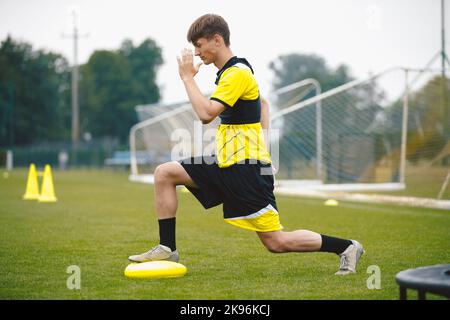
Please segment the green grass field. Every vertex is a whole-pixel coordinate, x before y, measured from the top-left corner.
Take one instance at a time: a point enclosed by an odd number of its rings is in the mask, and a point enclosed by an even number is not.
[[[152,280],[132,280],[125,277],[123,271],[128,264],[127,257],[146,250],[158,242],[158,229],[153,207],[153,190],[151,186],[129,182],[126,172],[98,171],[83,171],[53,172],[58,203],[41,203],[20,199],[25,190],[27,170],[18,170],[0,178],[0,299],[273,299],[398,299],[398,287],[395,281],[396,273],[405,269],[450,262],[450,212],[437,210],[350,203],[342,203],[336,207],[326,207],[321,200],[287,197],[277,197],[282,223],[286,230],[307,229],[334,236],[357,239],[365,245],[366,252],[355,275],[340,277],[333,275],[338,266],[338,256],[322,253],[296,253],[275,255],[266,251],[253,232],[242,230],[223,222],[221,207],[205,211],[190,193],[179,193],[179,209],[177,217],[177,245],[181,255],[180,262],[187,266],[189,272],[183,278]],[[66,285],[69,275],[66,271],[70,265],[78,265],[81,271],[81,290],[69,290]],[[366,283],[369,276],[366,269],[371,265],[378,265],[381,271],[381,289],[368,289]],[[415,299],[418,295],[410,291],[408,296]],[[442,298],[429,295],[433,300]]]

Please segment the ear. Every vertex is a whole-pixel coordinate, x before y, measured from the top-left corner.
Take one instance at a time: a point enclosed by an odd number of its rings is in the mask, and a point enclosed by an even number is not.
[[[222,46],[224,45],[224,41],[223,37],[219,34],[216,34],[213,36],[214,42],[217,47]]]

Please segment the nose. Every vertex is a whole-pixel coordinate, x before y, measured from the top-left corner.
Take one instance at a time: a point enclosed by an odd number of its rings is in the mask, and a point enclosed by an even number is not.
[[[199,56],[200,54],[200,53],[199,49],[195,47],[195,51],[194,52],[195,56]]]

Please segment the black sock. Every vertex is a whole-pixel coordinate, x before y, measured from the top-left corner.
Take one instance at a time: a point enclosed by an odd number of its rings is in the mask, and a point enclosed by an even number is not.
[[[348,246],[352,244],[353,243],[349,240],[342,239],[328,236],[324,235],[321,234],[322,239],[322,243],[320,251],[325,252],[330,252],[338,254],[340,254],[346,250]]]
[[[160,244],[169,247],[172,251],[176,250],[175,231],[176,222],[176,218],[174,217],[175,218],[162,219],[158,220],[159,224]]]

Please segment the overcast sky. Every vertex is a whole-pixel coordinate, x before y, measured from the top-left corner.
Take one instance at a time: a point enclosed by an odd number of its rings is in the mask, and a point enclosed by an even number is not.
[[[162,89],[163,100],[167,103],[186,99],[183,86],[178,76],[176,57],[182,48],[187,47],[186,33],[191,23],[199,16],[205,13],[216,13],[222,15],[228,22],[231,32],[231,47],[235,55],[247,58],[253,66],[263,95],[270,90],[274,76],[267,65],[279,55],[294,52],[321,55],[333,69],[341,63],[349,65],[354,76],[358,78],[366,77],[370,72],[376,73],[393,66],[423,67],[440,49],[440,0],[316,0],[312,1],[296,0],[168,0],[162,1],[139,0],[0,0],[0,40],[4,40],[9,33],[14,38],[32,43],[34,49],[46,49],[64,54],[72,63],[73,59],[72,41],[61,36],[71,32],[69,14],[70,8],[75,7],[79,12],[79,33],[89,35],[79,41],[79,63],[85,63],[93,52],[100,49],[117,49],[125,38],[133,39],[135,46],[150,36],[163,50],[164,64],[158,73],[158,82]],[[213,90],[216,68],[212,66],[203,66],[197,78],[201,89],[205,92]],[[450,53],[450,1],[446,2],[446,51]]]

